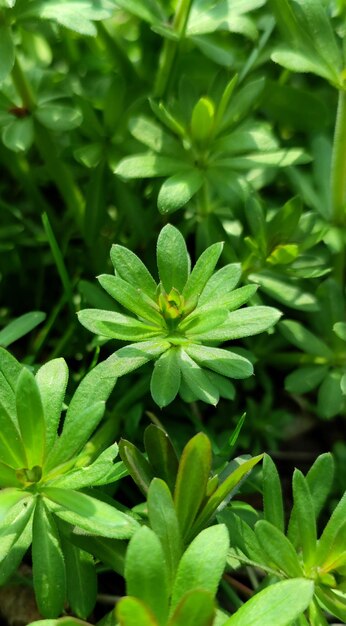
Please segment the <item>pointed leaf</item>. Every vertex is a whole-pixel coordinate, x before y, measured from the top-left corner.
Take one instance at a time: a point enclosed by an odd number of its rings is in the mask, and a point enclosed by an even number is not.
[[[328,346],[318,337],[308,330],[301,324],[292,320],[285,320],[279,324],[279,328],[286,339],[305,352],[312,355],[325,357],[328,360],[332,358],[332,352]]]
[[[150,388],[151,394],[154,400],[161,409],[172,402],[178,393],[181,381],[181,377],[178,357],[177,354],[177,348],[173,347],[172,348],[163,353],[155,363],[151,379]]]
[[[66,569],[66,585],[68,602],[73,612],[80,618],[86,619],[90,615],[94,608],[96,602],[97,590],[97,580],[95,568],[92,556],[86,552],[75,546],[69,541],[63,537],[62,540],[62,546]]]
[[[135,445],[125,439],[121,439],[119,443],[119,451],[121,458],[128,470],[131,476],[144,495],[146,496],[150,484],[154,476],[153,470],[143,454],[138,449]]]
[[[268,556],[268,562],[275,565],[279,572],[283,572],[292,578],[296,577],[303,576],[303,570],[294,547],[282,532],[272,524],[264,520],[261,520],[256,523],[255,530],[256,535],[260,543],[262,549]]]
[[[184,382],[196,398],[213,405],[216,406],[219,399],[219,395],[218,391],[210,381],[207,375],[199,365],[181,348],[178,354],[179,358],[179,364],[182,376]]]
[[[260,333],[269,329],[278,321],[282,314],[280,311],[272,307],[262,306],[251,306],[229,313],[226,321],[217,329],[200,334],[195,338],[203,341],[222,341],[241,338],[254,335]]]
[[[138,287],[146,293],[151,299],[156,300],[156,294],[157,286],[154,279],[146,267],[139,258],[139,257],[126,247],[119,245],[113,245],[110,254],[111,260],[117,275],[127,282]]]
[[[14,43],[12,37],[11,28],[5,23],[0,24],[0,83],[6,78],[11,71],[14,64],[15,58],[15,48]]]
[[[206,488],[211,468],[211,445],[209,440],[203,433],[199,433],[190,440],[186,445],[180,459],[174,494],[174,502],[182,535],[185,536],[192,524],[202,502],[204,500]]]
[[[33,519],[33,539],[32,548],[33,570],[33,579],[36,598],[39,610],[43,617],[48,617],[52,618],[57,617],[62,613],[64,607],[66,584],[66,578],[64,558],[62,553],[59,534],[54,519],[41,498],[38,498]]]
[[[35,377],[40,393],[45,418],[46,428],[46,449],[48,453],[53,446],[56,436],[59,423],[66,389],[68,380],[68,369],[65,360],[60,358],[48,362],[39,369]]]
[[[98,279],[102,287],[118,302],[124,307],[136,315],[152,322],[160,324],[161,318],[156,302],[147,297],[142,290],[133,286],[118,276],[113,276],[105,274],[98,277]]]
[[[168,626],[212,626],[214,620],[215,608],[213,598],[211,594],[205,591],[198,589],[193,589],[184,595],[175,610],[169,621]]]
[[[103,337],[114,338],[127,341],[141,341],[162,334],[162,328],[157,325],[149,324],[141,321],[133,317],[116,312],[106,310],[90,309],[85,309],[78,312],[78,319],[81,324],[90,331]]]
[[[160,280],[167,294],[174,288],[181,292],[185,285],[189,275],[190,267],[190,261],[184,238],[178,229],[168,223],[160,232],[157,243],[157,263]]]
[[[152,340],[131,344],[118,350],[105,361],[99,365],[103,374],[103,380],[113,381],[113,387],[116,382],[116,378],[124,375],[136,369],[151,360],[158,358],[162,353],[171,348],[171,344],[167,341],[163,339],[152,339]]]
[[[241,274],[241,265],[238,263],[234,263],[227,265],[220,269],[211,276],[204,288],[199,299],[199,305],[209,304],[208,303],[216,298],[219,299],[220,293],[223,296],[233,290],[240,280]]]
[[[280,531],[284,532],[284,514],[282,492],[279,475],[275,465],[271,458],[265,453],[263,461],[263,495],[264,515],[264,519],[277,527]]]
[[[0,331],[0,345],[4,347],[8,346],[18,339],[30,332],[32,330],[46,318],[46,314],[40,311],[33,311],[20,316],[5,326],[5,328]],[[1,40],[1,33],[0,35],[0,42]],[[0,60],[1,58],[1,51],[0,53]]]
[[[24,367],[17,381],[16,392],[16,401],[18,421],[22,437],[29,468],[42,465],[45,451],[45,423],[42,403],[38,387],[34,376]]]
[[[204,182],[203,174],[199,171],[194,169],[188,169],[190,170],[180,172],[168,178],[161,186],[158,197],[158,206],[160,213],[164,214],[171,213],[186,205],[202,186]]]
[[[153,469],[156,476],[164,480],[173,494],[179,462],[175,451],[167,433],[156,425],[152,424],[146,428],[144,435],[144,442],[149,461]]]
[[[119,621],[120,626],[159,626],[159,625],[152,611],[142,602],[138,599],[133,597],[122,597],[116,607],[116,616]]]
[[[202,366],[207,367],[220,374],[232,378],[245,378],[253,374],[253,367],[250,361],[239,355],[230,351],[217,348],[213,348],[195,344],[190,344],[186,349],[187,354]]]
[[[0,402],[0,457],[3,463],[11,467],[16,469],[24,467],[27,465],[26,455],[19,431],[12,420],[1,401]]]
[[[213,273],[222,251],[223,247],[223,243],[219,242],[211,245],[204,251],[195,264],[183,290],[183,295],[185,299],[187,310],[190,306],[194,308],[209,279]]]
[[[184,169],[190,169],[190,165],[187,163],[179,159],[147,153],[126,157],[119,162],[114,172],[117,175],[123,178],[146,178],[168,176]]]
[[[299,470],[295,469],[292,481],[293,493],[299,536],[305,567],[308,569],[314,565],[317,541],[317,536],[316,521],[313,501],[308,484],[304,476]]]

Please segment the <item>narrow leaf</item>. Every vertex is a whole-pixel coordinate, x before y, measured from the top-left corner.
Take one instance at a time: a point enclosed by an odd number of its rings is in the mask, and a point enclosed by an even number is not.
[[[264,515],[264,519],[277,527],[280,531],[284,532],[284,514],[282,493],[279,475],[275,465],[271,458],[265,453],[263,461],[263,495]]]
[[[157,243],[157,263],[160,280],[167,294],[174,288],[182,292],[188,278],[190,269],[190,261],[186,246],[185,240],[180,231],[168,223],[160,232]]]
[[[131,476],[144,495],[146,495],[150,484],[154,476],[153,470],[143,454],[138,449],[135,445],[125,439],[121,439],[119,443],[119,452],[121,457]]]
[[[20,316],[5,326],[0,332],[0,345],[4,347],[8,346],[31,331],[46,318],[46,314],[40,311],[33,311]],[[0,42],[1,40],[1,33],[0,35]],[[0,53],[0,60],[1,58],[1,51]]]
[[[45,418],[46,430],[46,449],[48,453],[53,446],[56,436],[59,423],[66,389],[68,380],[68,369],[65,360],[60,358],[48,362],[39,369],[35,377],[40,393]]]
[[[45,423],[42,403],[38,387],[34,376],[24,367],[18,379],[16,390],[16,403],[18,420],[28,463],[29,467],[38,466],[42,466],[45,450]]]
[[[197,589],[193,589],[184,595],[175,610],[167,626],[212,626],[214,620],[215,608],[213,598],[211,594],[203,590]]]
[[[183,290],[183,295],[185,299],[187,309],[191,306],[192,308],[196,304],[215,268],[221,254],[223,247],[223,243],[219,242],[211,245],[204,251],[195,264]]]
[[[178,357],[177,354],[177,348],[173,347],[172,348],[163,353],[155,363],[151,379],[150,386],[151,395],[156,403],[161,409],[172,402],[178,393],[181,381],[181,377]]]
[[[157,286],[155,281],[146,267],[139,258],[139,257],[126,247],[119,245],[113,245],[110,254],[111,260],[117,275],[127,282],[142,289],[151,299],[155,300]]]
[[[136,598],[132,597],[123,597],[118,603],[116,607],[116,616],[119,621],[120,626],[159,626],[159,625],[153,613],[143,602]]]
[[[256,535],[260,543],[262,549],[268,556],[268,565],[274,565],[277,569],[291,577],[296,577],[303,576],[303,571],[296,552],[292,544],[281,531],[270,523],[264,520],[261,520],[256,523],[255,530]]]
[[[167,433],[156,425],[152,424],[146,428],[144,435],[144,442],[149,461],[153,469],[156,476],[164,480],[170,489],[171,493],[173,493],[179,462],[175,451]]]

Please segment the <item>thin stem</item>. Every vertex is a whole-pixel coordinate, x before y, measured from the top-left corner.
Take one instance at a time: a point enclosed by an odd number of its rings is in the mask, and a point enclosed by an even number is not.
[[[340,90],[339,95],[334,137],[332,158],[331,175],[331,190],[333,217],[333,222],[337,225],[341,226],[345,224],[346,210],[346,90]]]
[[[35,108],[36,104],[34,96],[30,86],[23,71],[19,62],[18,58],[16,57],[12,71],[12,79],[15,87],[18,93],[22,100],[22,105],[30,111],[31,111]]]
[[[160,59],[159,67],[154,90],[155,97],[162,98],[165,94],[171,81],[175,62],[180,43],[185,34],[187,23],[193,0],[180,0],[174,17],[172,26],[173,30],[178,36],[177,40],[166,39],[163,48]]]

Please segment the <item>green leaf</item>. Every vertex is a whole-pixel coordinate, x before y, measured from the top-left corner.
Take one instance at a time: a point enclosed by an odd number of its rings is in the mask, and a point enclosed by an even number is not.
[[[116,301],[136,315],[156,324],[160,324],[161,320],[161,316],[158,310],[158,306],[155,301],[150,298],[140,289],[128,283],[118,276],[113,276],[105,274],[98,277],[98,279],[101,285]]]
[[[101,420],[103,416],[105,408],[105,402],[99,401],[80,413],[73,422],[70,420],[65,423],[61,434],[57,439],[47,459],[47,470],[61,464],[76,455],[87,442],[94,430]]]
[[[28,150],[33,142],[34,136],[33,123],[31,117],[27,117],[20,119],[16,119],[5,127],[2,132],[2,139],[5,146],[10,150],[16,152],[20,152]]]
[[[185,241],[183,236],[178,229],[168,223],[160,232],[157,243],[157,263],[160,280],[167,294],[174,288],[181,292],[187,282],[190,270],[190,261]]]
[[[159,427],[151,423],[145,430],[144,435],[144,442],[149,461],[153,469],[156,476],[164,480],[173,494],[179,462],[175,451],[167,433]]]
[[[35,113],[36,119],[44,126],[49,129],[59,132],[69,131],[79,126],[82,122],[82,113],[76,108],[61,104],[45,104],[39,106]]]
[[[9,352],[0,346],[0,402],[15,425],[18,425],[16,410],[15,395],[15,389],[18,377],[23,367]]]
[[[12,36],[11,28],[5,23],[1,23],[0,26],[0,84],[9,75],[13,67],[15,59],[15,48]]]
[[[215,515],[216,511],[225,500],[230,498],[241,482],[252,469],[263,457],[263,455],[259,455],[242,462],[232,473],[227,476],[210,497],[196,519],[191,530],[191,534],[195,535],[210,522],[211,518]]]
[[[96,573],[92,556],[86,552],[75,546],[62,536],[62,545],[66,568],[66,578],[67,600],[73,612],[80,618],[86,619],[90,615],[94,608],[96,602],[97,590],[97,580]]]
[[[310,73],[310,72],[328,80],[335,80],[335,74],[329,70],[319,57],[313,55],[306,51],[305,52],[301,52],[293,50],[289,47],[281,44],[273,53],[271,57],[274,62],[294,72],[305,73]]]
[[[328,554],[330,549],[334,542],[336,537],[342,526],[344,526],[346,517],[346,492],[344,494],[338,503],[327,523],[319,540],[316,556],[316,562],[323,566],[324,561],[328,559]]]
[[[77,313],[79,322],[87,329],[96,334],[109,338],[114,338],[122,340],[135,341],[141,341],[162,334],[162,328],[157,325],[152,325],[141,321],[133,317],[116,312],[106,310],[92,309],[85,309]]]
[[[222,341],[241,338],[257,334],[267,330],[273,326],[279,319],[282,315],[280,311],[272,307],[262,306],[253,306],[244,308],[229,313],[226,321],[217,329],[200,334],[195,338],[204,341]]]
[[[186,351],[188,355],[203,367],[207,367],[220,374],[232,378],[245,378],[251,376],[253,373],[253,366],[247,359],[237,354],[225,349],[213,348],[195,344],[191,344],[186,347]]]
[[[41,19],[55,20],[60,25],[84,35],[95,36],[97,32],[92,20],[104,20],[112,14],[109,10],[96,5],[91,0],[71,0],[67,3],[60,0],[41,0],[35,3],[30,3],[26,11],[21,12],[20,18],[25,18],[38,17]]]
[[[220,524],[206,529],[199,533],[185,551],[180,561],[177,572],[173,588],[171,605],[174,610],[186,593],[195,589],[200,589],[208,592],[215,597],[221,577],[223,573],[226,563],[227,553],[229,549],[229,537],[226,525]]]
[[[9,555],[12,548],[25,529],[32,515],[35,504],[35,500],[33,496],[27,494],[27,496],[21,499],[9,509],[8,514],[1,520],[0,527],[0,563]]]
[[[308,570],[314,565],[317,542],[317,534],[315,513],[313,501],[308,484],[302,473],[299,470],[295,469],[292,480],[293,494],[299,537],[305,566]]]
[[[83,465],[81,468],[77,463],[77,470],[75,467],[71,470],[49,481],[49,485],[66,489],[74,489],[78,490],[87,487],[103,485],[113,482],[127,474],[126,468],[122,462],[114,464],[113,461],[118,453],[118,445],[115,443],[102,452],[92,464],[88,465]]]
[[[166,214],[171,213],[186,205],[189,201],[198,191],[202,186],[204,182],[204,178],[202,173],[195,169],[189,169],[189,170],[177,173],[174,175],[169,177],[161,186],[158,196],[158,208],[161,214],[165,215]]]
[[[338,322],[334,324],[333,329],[337,336],[341,339],[345,341],[346,341],[346,322]],[[0,335],[1,337],[1,332]]]
[[[132,118],[129,123],[129,128],[132,135],[138,140],[155,152],[167,154],[174,156],[178,156],[182,151],[181,145],[171,136],[167,133],[154,121],[148,118],[142,116]]]
[[[0,585],[4,585],[16,571],[32,542],[32,515],[30,514],[28,523],[26,525],[16,541],[13,545],[12,548],[5,558],[0,562]]]
[[[42,499],[38,497],[33,520],[33,540],[32,544],[33,578],[35,594],[39,610],[43,617],[47,617],[52,618],[57,617],[62,613],[64,606],[66,587],[66,576],[64,559],[61,547],[58,530],[51,514],[47,509]]]
[[[321,356],[328,360],[332,358],[333,354],[329,347],[324,342],[298,322],[291,320],[285,320],[279,324],[279,328],[286,339],[302,350],[306,353],[316,356]]]
[[[199,433],[192,438],[185,446],[180,459],[179,464],[174,493],[174,502],[181,531],[183,538],[193,523],[200,506],[204,499],[207,485],[211,469],[211,445],[209,440],[204,433]]]
[[[33,311],[20,316],[7,324],[0,332],[0,346],[7,347],[11,344],[31,331],[46,318],[46,314],[40,311]],[[0,42],[1,40],[1,34],[0,36]],[[1,51],[0,53],[0,59],[1,57]]]
[[[165,482],[158,478],[154,478],[150,485],[147,498],[149,520],[152,529],[160,540],[164,555],[167,567],[168,579],[168,585],[171,586],[174,579],[183,548],[182,539],[177,516],[170,490]]]
[[[170,342],[163,339],[159,340],[152,340],[131,344],[118,350],[99,366],[103,366],[103,378],[113,380],[113,387],[116,381],[116,378],[128,373],[136,369],[151,360],[158,358],[162,353],[171,348]]]
[[[135,519],[104,502],[85,494],[74,490],[70,490],[53,487],[43,487],[42,494],[48,498],[47,505],[53,512],[64,520],[83,529],[92,534],[119,539],[128,539],[139,526]]]
[[[161,355],[157,361],[155,362],[150,384],[151,395],[156,403],[161,408],[165,407],[173,401],[179,390],[181,378],[178,355],[178,348],[172,347]]]
[[[201,294],[198,302],[199,306],[207,304],[215,299],[219,300],[222,297],[227,293],[231,292],[238,283],[241,276],[241,265],[238,263],[233,263],[225,266],[216,272],[210,277]]]
[[[261,274],[250,274],[248,278],[261,286],[262,290],[271,297],[287,306],[298,310],[309,311],[316,311],[319,307],[316,297],[303,289],[297,281],[292,279],[288,280],[286,277],[278,278],[278,276],[271,272],[267,271],[262,271]]]
[[[285,378],[285,389],[291,393],[295,393],[300,394],[309,392],[316,388],[322,381],[325,377],[328,371],[328,366],[318,365],[313,365],[311,366],[304,366],[292,372]]]
[[[45,418],[46,430],[46,451],[49,452],[53,445],[57,434],[64,398],[68,380],[68,368],[64,359],[60,358],[51,360],[42,366],[38,371],[35,377],[39,390]]]
[[[125,439],[122,438],[119,443],[119,452],[122,460],[126,466],[131,476],[144,495],[146,496],[150,484],[154,476],[153,470],[145,457],[138,449],[135,445]]]
[[[263,460],[263,481],[262,485],[263,491],[264,519],[277,527],[280,531],[284,532],[284,514],[282,493],[279,475],[275,465],[271,458],[265,453]]]
[[[343,406],[343,397],[341,387],[341,383],[342,375],[341,371],[335,370],[330,370],[324,379],[318,393],[317,410],[318,414],[323,417],[328,419],[338,414],[341,410]]]
[[[181,370],[182,378],[184,382],[197,399],[216,406],[219,399],[219,394],[217,390],[210,381],[207,375],[199,365],[180,347],[178,354],[180,370]]]
[[[190,125],[191,135],[194,141],[202,143],[209,139],[213,131],[215,115],[215,106],[212,100],[207,97],[201,97],[195,105],[192,112]]]
[[[18,479],[15,469],[4,463],[0,461],[0,488],[15,487],[19,488],[23,486]]]
[[[210,593],[199,589],[193,589],[182,597],[169,621],[168,626],[212,626],[214,620],[215,608],[213,598]]]
[[[119,621],[120,626],[159,626],[159,625],[152,611],[142,602],[136,598],[130,597],[124,597],[117,603],[116,610],[116,616]]]
[[[212,309],[211,306],[203,309],[198,307],[179,324],[179,330],[192,339],[199,334],[216,328],[224,322],[227,317],[228,313],[226,309],[218,308],[216,307]]]
[[[168,590],[167,567],[163,550],[159,539],[153,531],[143,525],[134,535],[129,543],[126,556],[125,569],[126,588],[128,595],[135,596],[149,607],[155,616],[159,624],[163,626],[166,622],[168,614]]]
[[[126,12],[132,13],[141,19],[150,23],[151,24],[155,24],[164,20],[165,22],[166,16],[160,4],[157,0],[148,0],[144,3],[139,2],[136,0],[116,0],[116,4],[123,8]]]
[[[333,589],[329,589],[325,587],[319,586],[316,590],[316,595],[318,599],[327,610],[327,611],[341,620],[345,623],[346,619],[346,599],[345,594],[338,593],[338,591]]]
[[[45,423],[42,403],[38,387],[34,376],[24,367],[17,381],[16,392],[16,400],[18,420],[29,468],[36,466],[42,466],[45,452]]]
[[[223,243],[219,242],[208,247],[201,255],[198,259],[183,289],[183,296],[185,299],[186,305],[186,309],[193,308],[197,304],[198,300],[214,271],[216,265],[222,252],[223,247]]]
[[[119,162],[114,172],[116,175],[126,179],[139,178],[147,178],[168,176],[182,171],[182,170],[191,168],[190,164],[180,159],[147,153],[126,157]]]
[[[157,286],[154,279],[146,267],[139,258],[139,257],[126,247],[118,245],[113,245],[110,254],[111,260],[115,270],[115,273],[127,282],[141,289],[150,298],[155,301],[157,296]]]
[[[270,523],[264,520],[259,520],[255,526],[255,532],[262,549],[268,556],[268,563],[271,567],[274,565],[279,572],[283,572],[293,578],[303,576],[303,570],[298,558],[297,554],[292,544],[281,531]]]
[[[295,619],[306,610],[312,598],[314,591],[314,582],[303,578],[296,579],[282,581],[268,587],[261,591],[248,601],[232,616],[224,624],[224,626],[256,626],[274,626],[290,626]]]
[[[19,431],[1,401],[0,402],[0,453],[2,462],[16,469],[27,466],[26,454]]]

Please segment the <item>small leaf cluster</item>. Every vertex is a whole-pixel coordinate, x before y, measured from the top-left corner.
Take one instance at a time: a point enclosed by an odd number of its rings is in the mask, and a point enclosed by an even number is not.
[[[71,400],[65,416],[61,433],[58,432],[68,375],[67,366],[63,359],[55,359],[42,366],[35,376],[25,367],[21,366],[9,353],[1,348],[0,369],[1,391],[0,410],[0,584],[4,584],[17,568],[28,549],[32,544],[33,582],[38,606],[42,616],[55,617],[60,615],[67,600],[75,614],[87,618],[96,600],[96,575],[92,556],[72,544],[69,537],[74,526],[85,532],[105,537],[128,538],[139,525],[134,518],[111,505],[82,490],[116,481],[126,473],[122,463],[113,464],[119,448],[114,444],[98,454],[88,442],[103,416],[106,399],[111,390],[108,382],[93,381],[93,376],[84,379]],[[75,585],[79,579],[81,586]]]
[[[265,454],[263,469],[263,502],[264,506],[263,519],[259,519],[254,526],[230,508],[220,514],[219,520],[227,524],[229,531],[237,546],[232,552],[231,561],[236,562],[258,564],[268,575],[268,582],[284,578],[306,578],[314,582],[314,594],[305,617],[300,618],[299,624],[316,624],[327,625],[324,609],[342,621],[346,620],[345,569],[346,560],[345,519],[346,493],[340,500],[318,539],[317,521],[333,484],[334,467],[333,458],[328,452],[318,457],[305,477],[300,470],[295,469],[292,481],[293,499],[293,507],[286,527],[280,480],[274,462]]]
[[[145,266],[134,253],[119,245],[112,246],[111,256],[116,276],[104,275],[99,277],[100,284],[128,313],[87,309],[78,313],[79,320],[86,328],[104,337],[136,342],[115,352],[106,362],[109,376],[117,377],[133,370],[151,360],[156,360],[150,386],[153,398],[160,407],[168,405],[179,393],[184,399],[191,400],[197,399],[216,405],[220,395],[232,396],[233,389],[229,390],[227,378],[245,378],[253,373],[252,363],[247,359],[234,351],[213,347],[221,342],[253,335],[271,328],[280,317],[280,312],[272,307],[254,306],[236,310],[252,297],[258,287],[250,285],[234,289],[241,276],[240,264],[229,264],[213,273],[222,251],[222,243],[213,244],[200,256],[192,270],[184,238],[175,227],[168,225],[161,230],[157,245],[157,262],[160,281],[158,285]]]
[[[184,206],[199,192],[216,194],[220,196],[229,194],[232,189],[240,195],[250,184],[254,176],[260,179],[262,170],[268,168],[286,167],[293,164],[306,162],[311,159],[300,149],[280,149],[268,123],[250,120],[249,114],[259,99],[264,86],[263,80],[259,79],[249,83],[234,94],[237,79],[237,75],[225,86],[217,106],[211,97],[203,96],[196,101],[188,119],[186,107],[177,106],[177,112],[168,110],[162,102],[151,101],[151,107],[161,125],[148,117],[135,117],[130,120],[129,126],[131,134],[140,142],[149,148],[148,152],[127,156],[119,162],[114,173],[125,179],[142,178],[168,177],[160,187],[157,201],[160,212],[164,214],[170,213]],[[199,197],[199,204],[203,202]]]

